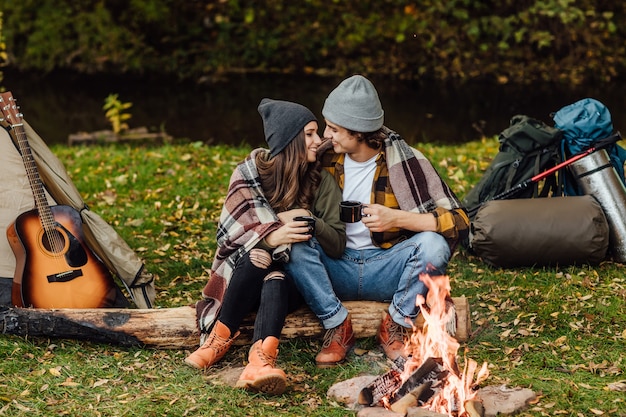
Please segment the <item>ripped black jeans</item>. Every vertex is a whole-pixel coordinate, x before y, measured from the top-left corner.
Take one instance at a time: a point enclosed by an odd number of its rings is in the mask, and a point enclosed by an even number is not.
[[[257,312],[254,326],[253,343],[269,336],[280,337],[287,314],[302,306],[303,300],[290,277],[284,272],[282,263],[274,262],[268,252],[262,249],[254,248],[239,259],[236,266],[226,291],[221,309],[218,316],[218,320],[228,327],[233,335],[238,330],[245,316],[256,310]]]

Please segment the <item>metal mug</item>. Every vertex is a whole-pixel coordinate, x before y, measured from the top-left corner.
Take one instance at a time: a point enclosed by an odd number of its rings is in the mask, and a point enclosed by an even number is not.
[[[340,220],[347,223],[353,223],[357,222],[361,220],[363,216],[362,210],[364,205],[358,201],[341,201],[340,204]]]
[[[297,216],[293,218],[293,221],[304,221],[308,222],[308,230],[309,231],[304,234],[309,234],[313,236],[315,232],[315,218],[311,216]]]

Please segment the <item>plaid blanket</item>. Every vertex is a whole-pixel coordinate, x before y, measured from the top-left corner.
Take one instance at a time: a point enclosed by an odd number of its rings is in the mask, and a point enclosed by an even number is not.
[[[409,145],[396,133],[386,128],[387,136],[384,143],[386,160],[389,173],[389,180],[394,191],[395,196],[402,210],[424,213],[433,211],[437,206],[450,210],[461,208],[460,202],[445,182],[441,178],[432,165],[422,153]]]
[[[196,304],[199,327],[202,333],[207,333],[216,319],[227,287],[239,258],[253,248],[270,233],[281,226],[280,221],[264,195],[255,161],[261,153],[267,153],[267,150],[259,148],[252,151],[250,155],[237,166],[231,177],[228,190],[219,220],[217,234],[217,249],[211,269],[209,280],[202,292],[203,299]],[[274,250],[273,256],[274,260],[288,261],[289,245],[282,245]]]

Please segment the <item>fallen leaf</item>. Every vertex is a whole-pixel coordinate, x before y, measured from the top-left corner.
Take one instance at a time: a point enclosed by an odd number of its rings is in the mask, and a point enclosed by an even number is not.
[[[61,386],[66,386],[70,387],[79,386],[80,384],[78,383],[73,381],[71,377],[69,377],[62,383],[58,385]]]
[[[501,335],[499,335],[501,339],[508,337],[509,337],[509,336],[513,329],[509,329],[501,333],[499,334]]]
[[[57,376],[61,376],[60,367],[56,367],[55,368],[51,368],[47,371],[52,375]]]
[[[21,404],[14,400],[12,404],[14,406],[20,410],[20,411],[27,412],[33,412],[34,410],[25,406],[21,405]]]
[[[93,387],[98,387],[108,383],[110,381],[107,379],[99,379],[98,381],[94,382]]]
[[[626,380],[621,380],[623,381],[618,381],[607,385],[608,390],[613,391],[626,392]]]
[[[505,347],[504,349],[504,353],[507,355],[509,355],[517,350],[514,348],[509,347]]]

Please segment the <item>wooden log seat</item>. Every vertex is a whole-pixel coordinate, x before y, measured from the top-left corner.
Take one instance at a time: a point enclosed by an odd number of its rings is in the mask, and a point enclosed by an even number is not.
[[[40,309],[0,307],[0,331],[5,334],[34,337],[43,337],[86,340],[101,343],[107,343],[125,346],[139,346],[158,349],[195,349],[199,342],[195,308],[188,306],[170,308],[136,309]],[[357,338],[371,337],[375,335],[388,304],[369,301],[353,301],[343,303],[351,313],[353,326]],[[317,318],[307,307],[303,307],[287,316],[282,336],[285,339],[302,337],[306,338],[323,337],[324,331]],[[453,298],[457,317],[457,326],[456,339],[460,342],[467,341],[470,333],[470,313],[466,297]],[[240,345],[248,344],[253,334],[254,315],[250,315],[243,323],[240,336],[235,343]],[[421,314],[416,321],[417,326],[424,325]]]

